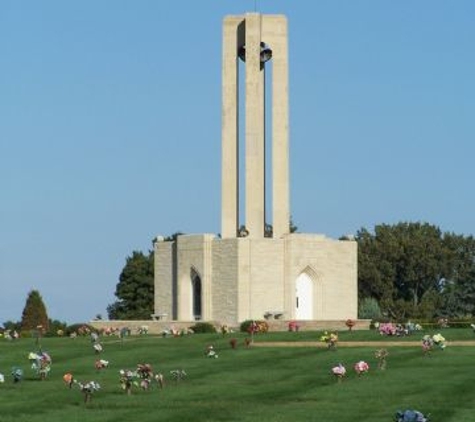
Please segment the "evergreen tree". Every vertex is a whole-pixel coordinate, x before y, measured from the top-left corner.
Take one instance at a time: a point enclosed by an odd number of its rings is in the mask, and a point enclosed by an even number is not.
[[[22,331],[32,330],[36,330],[40,325],[43,331],[48,331],[49,325],[49,321],[46,308],[42,298],[38,290],[32,290],[28,295],[24,309],[22,314],[21,327]]]
[[[150,319],[154,309],[154,270],[153,251],[150,251],[148,255],[144,255],[142,252],[134,251],[131,256],[126,259],[126,264],[121,273],[119,278],[119,282],[116,287],[115,295],[119,300],[108,306],[107,309],[109,319],[132,319],[136,320],[143,319]]]

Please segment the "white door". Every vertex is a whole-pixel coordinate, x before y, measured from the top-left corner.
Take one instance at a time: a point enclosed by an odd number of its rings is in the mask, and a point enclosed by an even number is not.
[[[313,283],[311,278],[307,274],[303,273],[297,278],[296,283],[296,306],[295,319],[300,320],[313,320]]]

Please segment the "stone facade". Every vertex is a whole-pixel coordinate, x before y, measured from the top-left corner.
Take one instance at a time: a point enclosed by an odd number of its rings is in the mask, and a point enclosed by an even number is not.
[[[344,320],[357,318],[357,246],[355,241],[337,241],[318,235],[293,233],[279,239],[267,238],[258,239],[248,238],[221,239],[209,234],[179,236],[176,242],[155,242],[155,313],[165,319],[181,321],[212,320],[232,325],[247,319],[282,318],[288,320],[300,319],[315,320]],[[309,289],[300,294],[308,295],[299,297],[298,284],[302,275],[306,278]],[[299,314],[299,308],[304,300],[310,311],[302,318]],[[200,283],[200,297],[195,297],[194,283]],[[199,314],[194,313],[194,300],[198,300],[202,303],[195,309]]]

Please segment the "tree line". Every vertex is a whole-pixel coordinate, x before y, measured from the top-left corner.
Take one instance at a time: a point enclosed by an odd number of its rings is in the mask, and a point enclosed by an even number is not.
[[[475,240],[471,235],[467,236],[441,231],[439,227],[426,223],[414,223],[402,222],[394,225],[382,224],[375,227],[373,231],[362,229],[357,232],[356,239],[358,243],[358,294],[361,314],[364,310],[363,305],[373,303],[378,305],[381,315],[391,319],[402,320],[410,318],[428,319],[435,318],[464,318],[473,316],[475,301]]]
[[[402,222],[395,224],[377,224],[372,231],[362,227],[355,235],[355,240],[358,244],[358,298],[359,318],[386,319],[401,321],[409,319],[430,320],[436,318],[470,318],[474,316],[475,304],[475,239],[470,235],[466,236],[449,232],[442,232],[439,227],[428,223],[414,222]],[[116,301],[107,307],[108,319],[149,319],[154,310],[154,261],[153,250],[146,253],[135,251],[127,257],[115,290]],[[37,290],[30,292],[23,313],[21,322],[15,323],[9,320],[4,326],[33,330],[42,325],[43,329],[63,327],[65,323],[49,320],[40,294]],[[175,240],[180,233],[175,233],[164,240],[168,241]]]

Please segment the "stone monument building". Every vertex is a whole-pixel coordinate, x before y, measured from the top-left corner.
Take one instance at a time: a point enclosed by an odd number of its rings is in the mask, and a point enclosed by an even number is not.
[[[279,15],[262,15],[255,12],[239,16],[229,16],[224,19],[223,31],[222,94],[222,217],[220,237],[213,234],[180,235],[173,243],[158,237],[155,243],[155,317],[175,321],[192,321],[201,320],[235,324],[249,319],[280,318],[287,320],[343,320],[357,318],[357,243],[351,240],[340,241],[327,238],[323,235],[290,233],[289,173],[288,38],[286,17]],[[265,172],[266,149],[272,151],[271,172]],[[266,148],[266,118],[270,120],[271,144]],[[240,177],[240,147],[243,152],[244,177]],[[270,212],[266,212],[266,194],[273,199]],[[266,104],[266,85],[271,85],[270,104]],[[244,221],[239,221],[240,209],[244,210]],[[239,96],[244,96],[243,107],[239,107]],[[239,135],[240,128],[244,128],[244,140]],[[272,76],[266,82],[266,69]],[[244,121],[240,115],[240,108],[244,110]],[[242,178],[245,186],[239,186]]]

